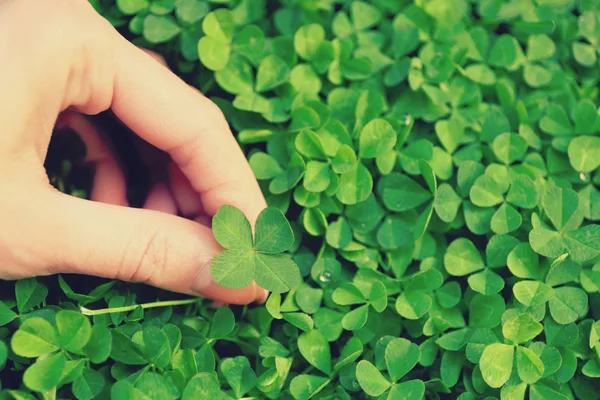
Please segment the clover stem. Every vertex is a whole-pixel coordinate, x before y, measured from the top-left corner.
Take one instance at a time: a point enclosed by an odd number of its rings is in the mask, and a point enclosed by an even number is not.
[[[80,307],[80,310],[83,315],[91,316],[111,313],[126,312],[132,311],[140,307],[144,309],[163,307],[177,306],[193,304],[202,300],[198,298],[191,298],[193,299],[180,300],[162,301],[142,304],[120,307],[108,308],[93,310],[88,309],[84,307]]]
[[[317,255],[315,262],[319,260],[322,256],[326,248],[326,240],[323,240],[321,247]]]

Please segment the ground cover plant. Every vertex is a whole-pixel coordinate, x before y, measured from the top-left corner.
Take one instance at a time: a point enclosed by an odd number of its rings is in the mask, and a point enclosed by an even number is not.
[[[253,230],[243,215],[233,207],[223,207],[212,222],[215,236],[225,249],[211,266],[216,279],[225,286],[242,287],[253,279],[272,292],[265,305],[211,308],[208,300],[190,299],[139,285],[68,276],[0,282],[0,399],[370,399],[600,399],[600,191],[600,128],[599,101],[600,1],[587,0],[91,0],[97,10],[133,42],[161,53],[178,74],[212,98],[223,110],[260,183],[269,204]],[[53,183],[65,191],[84,196],[67,159],[52,168]]]

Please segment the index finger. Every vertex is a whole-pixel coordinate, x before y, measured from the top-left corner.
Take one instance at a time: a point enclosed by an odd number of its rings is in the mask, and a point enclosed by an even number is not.
[[[216,104],[186,83],[144,51],[138,48],[123,38],[119,42],[115,59],[116,69],[113,92],[112,109],[119,119],[146,141],[169,154],[188,178],[192,186],[199,194],[203,208],[209,215],[214,215],[220,206],[227,204],[235,206],[244,212],[253,223],[266,204],[257,181],[223,114]]]

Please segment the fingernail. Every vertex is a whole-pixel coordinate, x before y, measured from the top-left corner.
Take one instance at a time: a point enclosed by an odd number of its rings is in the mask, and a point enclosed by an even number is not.
[[[210,272],[211,259],[202,267],[194,279],[190,288],[193,291],[200,294],[209,286],[213,283],[212,276]]]
[[[267,290],[260,288],[257,284],[257,290],[258,288],[256,303],[260,305],[264,304],[267,300],[269,295],[269,293]]]

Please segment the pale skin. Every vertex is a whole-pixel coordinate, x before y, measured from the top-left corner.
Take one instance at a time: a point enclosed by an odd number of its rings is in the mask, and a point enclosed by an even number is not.
[[[239,291],[216,284],[210,277],[210,261],[221,249],[207,222],[224,203],[236,206],[253,222],[266,204],[256,180],[222,113],[217,106],[197,90],[187,85],[166,67],[162,59],[128,42],[84,0],[0,0],[0,194],[0,279],[11,280],[27,277],[74,273],[148,284],[182,294],[205,297],[224,304],[246,304],[265,301],[267,292],[254,283]],[[84,117],[109,110],[140,137],[145,161],[158,173],[143,208],[128,207],[123,172],[101,135]],[[50,139],[57,126],[71,128],[79,133],[87,148],[87,160],[96,166],[90,201],[58,192],[50,185],[44,165]]]

